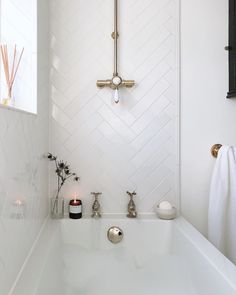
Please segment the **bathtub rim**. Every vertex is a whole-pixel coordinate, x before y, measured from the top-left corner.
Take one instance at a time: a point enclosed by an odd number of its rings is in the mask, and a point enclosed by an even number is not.
[[[236,265],[232,262],[217,249],[206,237],[202,234],[191,224],[183,217],[181,216],[174,220],[176,227],[189,241],[200,253],[208,262],[227,282],[236,292]]]

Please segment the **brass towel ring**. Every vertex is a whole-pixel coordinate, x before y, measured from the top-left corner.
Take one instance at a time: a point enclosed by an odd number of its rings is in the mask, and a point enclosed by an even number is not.
[[[219,151],[222,146],[221,144],[214,144],[211,149],[211,153],[213,157],[217,158],[218,154]]]

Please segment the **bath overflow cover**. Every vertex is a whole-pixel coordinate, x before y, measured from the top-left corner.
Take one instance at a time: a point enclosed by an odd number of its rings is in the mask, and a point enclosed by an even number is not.
[[[107,233],[108,240],[114,244],[116,244],[122,241],[123,237],[123,231],[118,227],[116,226],[114,226],[110,228],[109,229]]]

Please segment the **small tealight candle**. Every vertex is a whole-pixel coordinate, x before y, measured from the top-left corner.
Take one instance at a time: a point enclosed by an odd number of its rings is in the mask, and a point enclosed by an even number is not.
[[[24,218],[24,202],[22,200],[18,199],[13,202],[13,207],[12,218],[16,219],[20,219]]]
[[[82,218],[82,201],[78,199],[75,197],[74,199],[70,200],[69,205],[69,217],[72,219],[78,219]]]

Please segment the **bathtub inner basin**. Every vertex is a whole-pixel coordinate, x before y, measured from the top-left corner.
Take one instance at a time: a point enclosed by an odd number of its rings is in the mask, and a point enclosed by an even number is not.
[[[104,218],[100,220],[85,219],[79,220],[48,221],[46,238],[41,237],[35,251],[32,255],[12,294],[17,295],[106,295],[111,294],[116,295],[121,294],[154,295],[207,295],[211,294],[218,295],[236,295],[236,289],[229,278],[225,277],[204,255],[195,244],[196,236],[201,239],[217,253],[219,252],[182,218],[174,221],[165,221],[154,218],[130,220],[123,218]],[[124,233],[123,240],[117,244],[112,244],[107,237],[107,230],[113,226],[119,227]],[[37,263],[37,271],[31,278],[30,283],[27,277]],[[187,228],[193,231],[193,240],[186,234]],[[227,262],[234,271],[234,266]]]

